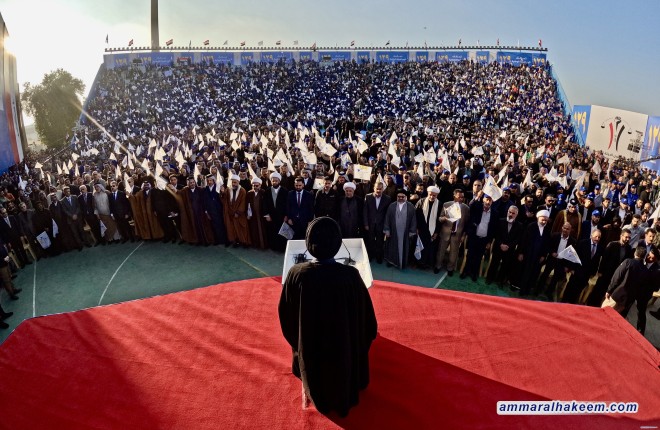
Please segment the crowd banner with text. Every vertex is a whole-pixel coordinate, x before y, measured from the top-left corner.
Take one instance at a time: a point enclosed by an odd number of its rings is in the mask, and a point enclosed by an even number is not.
[[[586,144],[591,150],[601,150],[609,158],[616,158],[620,156],[640,161],[642,147],[645,141],[644,137],[647,129],[648,115],[624,110],[592,105],[591,107]]]
[[[648,119],[644,142],[642,150],[641,159],[646,159],[660,156],[660,116],[650,116]],[[643,166],[656,171],[660,171],[660,160],[652,160],[642,164]]]
[[[300,61],[312,61],[313,57],[312,56],[312,52],[310,51],[304,51],[300,52]]]
[[[499,63],[510,64],[514,66],[529,65],[533,64],[533,58],[532,53],[525,52],[511,51],[501,51],[497,53],[497,60]]]
[[[356,58],[358,63],[368,63],[372,60],[371,59],[370,51],[358,51],[357,54],[357,58]]]
[[[589,128],[589,122],[591,109],[591,105],[577,105],[573,107],[572,116],[572,123],[579,143],[584,146],[586,142],[587,137]]]
[[[204,63],[223,64],[233,64],[235,60],[234,52],[215,52],[213,53],[202,53],[201,59]]]
[[[429,52],[427,51],[417,51],[415,54],[415,61],[418,62],[428,62],[429,60]]]

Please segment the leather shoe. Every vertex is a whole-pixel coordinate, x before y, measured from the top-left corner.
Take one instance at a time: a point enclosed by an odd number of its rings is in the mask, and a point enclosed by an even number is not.
[[[15,313],[11,312],[8,312],[1,315],[0,316],[0,321],[4,320],[10,317]]]
[[[0,323],[0,329],[5,329],[9,328],[9,325],[7,323],[1,322]]]
[[[433,272],[434,274],[438,274],[439,273],[441,269],[437,267],[434,267]]]
[[[476,275],[473,275],[471,278],[473,282],[477,282],[477,278],[478,279]]]
[[[447,276],[452,277],[454,273],[454,271],[452,270],[448,270],[447,272]]]
[[[20,298],[16,295],[11,295],[10,298],[12,300],[17,300]]]
[[[460,279],[464,279],[467,278],[467,274],[464,272],[462,273],[461,273],[459,277]]]
[[[656,318],[656,319],[660,319],[660,309],[659,309],[655,311],[649,311],[649,314]]]
[[[19,293],[23,290],[20,288],[14,288],[13,291],[16,295],[16,293]]]

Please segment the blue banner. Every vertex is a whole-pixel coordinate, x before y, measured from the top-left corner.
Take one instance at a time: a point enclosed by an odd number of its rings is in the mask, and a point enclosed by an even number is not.
[[[488,51],[476,51],[476,56],[475,58],[477,63],[481,64],[485,64],[489,63],[490,59],[490,52]]]
[[[457,63],[468,59],[468,51],[440,51],[436,53],[436,61],[441,63],[446,62]]]
[[[121,67],[128,66],[129,64],[129,55],[127,54],[118,54],[113,56],[113,61],[114,67]]]
[[[190,65],[194,63],[194,54],[190,52],[186,52],[188,53],[179,53],[176,58],[176,60],[177,64],[181,65],[185,65],[186,64]]]
[[[291,61],[293,57],[291,52],[278,51],[280,52],[261,52],[260,61],[263,62],[274,63],[283,60],[287,62]]]
[[[571,119],[573,125],[579,142],[583,147],[585,143],[587,138],[591,111],[591,105],[577,105],[573,107]]]
[[[547,61],[547,57],[546,53],[532,53],[532,62],[534,65],[541,66],[545,66]]]
[[[376,61],[379,62],[392,63],[396,63],[407,62],[409,57],[408,51],[376,51]]]
[[[214,53],[202,53],[201,60],[206,63],[223,64],[234,64],[234,53],[230,52],[216,52]]]
[[[173,53],[152,53],[151,56],[152,56],[152,60],[151,60],[153,64],[163,66],[171,66],[173,62],[174,58],[174,57]]]
[[[655,117],[649,116],[643,146],[640,159],[644,159],[652,157],[656,157],[660,155],[660,117],[656,116]],[[643,163],[643,166],[657,171],[660,170],[660,159]]]
[[[533,62],[533,54],[528,52],[506,51],[501,51],[497,53],[497,61],[501,63],[510,64],[514,66],[519,66],[523,64],[527,65],[531,65]]]
[[[137,56],[142,62],[144,64],[152,64],[152,54],[150,53],[138,53]]]
[[[300,52],[300,61],[311,61],[312,59],[312,52],[308,51],[309,52]]]
[[[441,63],[448,62],[449,60],[449,56],[448,52],[444,51],[438,51],[440,52],[436,52],[436,57],[435,61]]]
[[[360,63],[368,63],[371,61],[370,52],[368,51],[358,51],[357,54],[357,62]]]
[[[427,51],[417,51],[415,54],[415,58],[417,62],[428,62],[429,58],[429,52]]]
[[[254,61],[254,53],[252,52],[242,52],[240,55],[240,61],[241,65],[246,65]]]
[[[319,53],[319,61],[322,62],[348,61],[352,60],[351,59],[351,53],[348,51],[325,51]]]

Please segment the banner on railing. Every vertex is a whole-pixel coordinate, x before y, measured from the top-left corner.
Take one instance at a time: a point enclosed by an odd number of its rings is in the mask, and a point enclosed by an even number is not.
[[[292,52],[288,51],[280,51],[276,52],[261,52],[261,62],[275,63],[281,60],[287,62],[289,62],[293,60]]]
[[[376,51],[376,61],[378,62],[393,63],[397,63],[408,62],[409,57],[409,53],[406,51]]]
[[[218,52],[214,53],[202,53],[201,60],[206,63],[221,64],[233,64],[235,60],[233,52]]]
[[[240,57],[241,65],[246,65],[253,62],[254,60],[254,53],[252,52],[242,52]]]
[[[648,119],[644,142],[641,157],[643,159],[660,156],[660,116],[650,116]],[[643,163],[643,166],[653,170],[660,171],[660,160],[655,160]]]
[[[476,55],[475,59],[477,63],[482,64],[486,64],[490,62],[490,52],[488,51],[476,51]]]
[[[571,120],[575,131],[581,144],[585,144],[587,138],[589,127],[589,122],[591,109],[591,105],[577,105],[573,107],[572,116]]]
[[[319,53],[319,61],[324,62],[349,61],[351,60],[351,51],[324,51]]]
[[[415,54],[415,61],[420,62],[428,62],[429,60],[429,52],[427,51],[417,51]]]
[[[301,61],[310,61],[313,59],[311,51],[302,51],[304,52],[300,52],[300,57],[299,57]]]

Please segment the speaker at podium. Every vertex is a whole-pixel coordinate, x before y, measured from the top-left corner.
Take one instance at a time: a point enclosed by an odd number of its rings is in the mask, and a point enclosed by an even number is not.
[[[339,263],[353,266],[357,268],[363,281],[367,288],[371,287],[373,283],[373,277],[366,248],[363,239],[342,239],[342,245],[334,258]],[[285,253],[282,276],[282,283],[283,285],[291,267],[296,264],[316,260],[309,253],[306,246],[305,240],[288,240]]]

